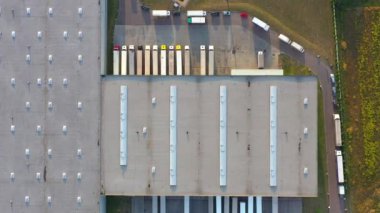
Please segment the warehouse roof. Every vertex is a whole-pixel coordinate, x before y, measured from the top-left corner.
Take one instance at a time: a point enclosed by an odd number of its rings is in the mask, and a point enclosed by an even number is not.
[[[102,164],[102,184],[107,195],[251,195],[297,197],[317,196],[317,80],[314,76],[304,77],[227,77],[215,76],[129,77],[122,78],[110,76],[104,79],[102,86],[102,150],[101,154]],[[122,123],[120,111],[121,101],[121,85],[126,86],[126,130],[126,152],[127,166],[120,166],[120,123]],[[226,134],[225,147],[221,145],[224,130]],[[222,118],[224,104],[226,108],[226,117]],[[222,184],[223,175],[226,179],[226,186]]]

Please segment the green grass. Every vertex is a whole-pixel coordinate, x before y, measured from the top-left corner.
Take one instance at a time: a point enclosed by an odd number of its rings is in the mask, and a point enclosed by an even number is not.
[[[332,16],[332,12],[330,0],[318,0],[314,1],[296,0],[229,0],[230,11],[246,11],[252,16],[256,16],[266,22],[279,33],[283,33],[299,43],[307,49],[314,51],[317,54],[329,59],[330,63],[334,62],[334,45]],[[227,3],[223,0],[190,0],[189,5],[184,9],[202,9],[210,11],[221,10],[227,10]],[[170,9],[172,6],[171,0],[144,0],[145,3],[155,9]]]
[[[284,71],[284,75],[288,76],[291,75],[312,75],[311,69],[307,67],[302,65],[294,60],[288,56],[284,54],[280,54],[279,59],[279,60]]]
[[[114,30],[118,14],[119,2],[119,0],[108,0],[107,11],[108,15],[107,24],[107,72],[108,74],[113,72],[113,57],[112,59],[113,54],[112,49],[113,51],[113,40]]]
[[[327,182],[328,182],[326,174],[326,157],[325,136],[324,117],[323,100],[322,93],[320,89],[318,89],[318,197],[314,198],[303,198],[303,212],[307,212],[320,213],[328,212],[327,205],[328,207],[327,196]]]
[[[106,203],[107,207],[106,212],[109,213],[130,213],[132,212],[131,203],[131,197],[121,196],[107,196],[106,199]]]

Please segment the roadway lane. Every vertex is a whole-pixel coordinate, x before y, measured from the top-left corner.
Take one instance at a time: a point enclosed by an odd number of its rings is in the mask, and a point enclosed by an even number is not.
[[[307,50],[303,55],[286,44],[280,42],[279,49],[284,53],[290,56],[301,63],[309,67],[314,74],[318,77],[323,95],[324,114],[325,124],[326,154],[327,161],[328,183],[329,212],[335,213],[340,212],[344,212],[344,204],[338,194],[337,175],[337,169],[335,153],[335,130],[332,115],[334,111],[331,83],[330,84],[329,76],[332,71],[327,62],[317,57]],[[142,11],[140,7],[142,5],[136,0],[122,0],[119,4],[119,15],[117,25],[186,25],[186,14],[184,13],[177,17],[165,17],[155,18],[151,16],[151,11]],[[210,25],[244,25],[242,26],[253,25],[250,22],[250,18],[246,19],[241,19],[238,13],[232,13],[231,17],[222,15],[218,17],[207,16],[207,23]],[[278,37],[278,33],[271,29],[269,32],[270,37],[263,31],[257,30],[257,36],[265,40],[269,43],[273,42],[273,39]]]

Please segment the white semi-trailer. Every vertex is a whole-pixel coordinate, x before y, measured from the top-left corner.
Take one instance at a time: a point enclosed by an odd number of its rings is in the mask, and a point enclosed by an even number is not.
[[[137,62],[136,65],[137,63],[136,69],[137,67],[137,75],[142,75],[143,73],[142,65],[143,57],[143,47],[140,45],[139,47],[138,45],[136,61]]]
[[[270,26],[261,20],[255,17],[252,19],[252,22],[266,31],[268,31],[270,27]]]
[[[264,52],[262,51],[258,51],[257,58],[258,65],[258,69],[263,69],[264,67]]]
[[[206,75],[206,54],[205,45],[200,45],[200,75]]]
[[[187,11],[187,16],[190,17],[203,17],[201,16],[205,17],[207,14],[207,12],[202,10],[191,10]]]
[[[158,47],[157,45],[153,45],[152,56],[152,65],[153,75],[159,75],[158,59]]]
[[[113,49],[113,75],[119,75],[120,58],[120,47],[119,45],[115,45]]]
[[[128,69],[129,75],[135,75],[135,50],[134,45],[129,45],[128,62]]]
[[[333,114],[334,121],[335,125],[335,135],[336,145],[337,147],[341,147],[342,146],[341,131],[341,127],[340,118],[339,114]]]
[[[122,46],[121,57],[121,75],[126,75],[127,73],[127,46],[125,45]]]
[[[170,11],[166,10],[152,10],[152,16],[157,17],[166,17],[170,16]]]
[[[189,24],[205,24],[206,22],[206,18],[204,17],[188,17],[187,21],[188,21]]]
[[[208,55],[209,53],[208,62],[209,62],[208,65],[208,74],[210,75],[214,75],[214,47],[213,45],[209,45],[209,50]]]
[[[304,48],[299,44],[293,41],[292,43],[291,41],[291,46],[297,50],[302,53],[304,53]]]
[[[183,75],[182,70],[182,52],[181,45],[176,45],[176,74],[179,75]]]
[[[174,46],[170,45],[172,46],[169,46],[168,62],[168,69],[169,75],[175,75],[175,73],[174,68],[175,70],[174,63],[175,63],[174,59],[175,61],[174,57],[175,53],[174,52]]]
[[[160,58],[160,64],[161,70],[160,68],[161,75],[166,75],[167,71],[165,70],[167,69],[166,66],[166,45],[161,45]]]
[[[144,74],[146,75],[150,75],[151,65],[151,58],[150,60],[151,56],[150,45],[146,45],[145,48],[144,67]]]
[[[184,59],[184,67],[185,75],[190,75],[190,49],[188,45],[185,46]]]
[[[341,184],[345,182],[344,179],[344,174],[343,159],[342,154],[340,150],[336,150],[337,166],[337,171],[338,183]]]
[[[291,40],[286,36],[282,34],[281,33],[278,37],[280,40],[288,44],[292,43],[291,42]]]

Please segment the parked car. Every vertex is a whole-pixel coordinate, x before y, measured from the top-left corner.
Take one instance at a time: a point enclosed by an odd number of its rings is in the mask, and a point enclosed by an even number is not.
[[[141,5],[141,9],[144,11],[149,11],[150,9],[150,8],[144,5]]]
[[[210,12],[211,16],[218,17],[220,14],[220,12],[211,12],[211,14]]]
[[[231,11],[223,11],[223,15],[226,16],[230,16],[231,15]]]

